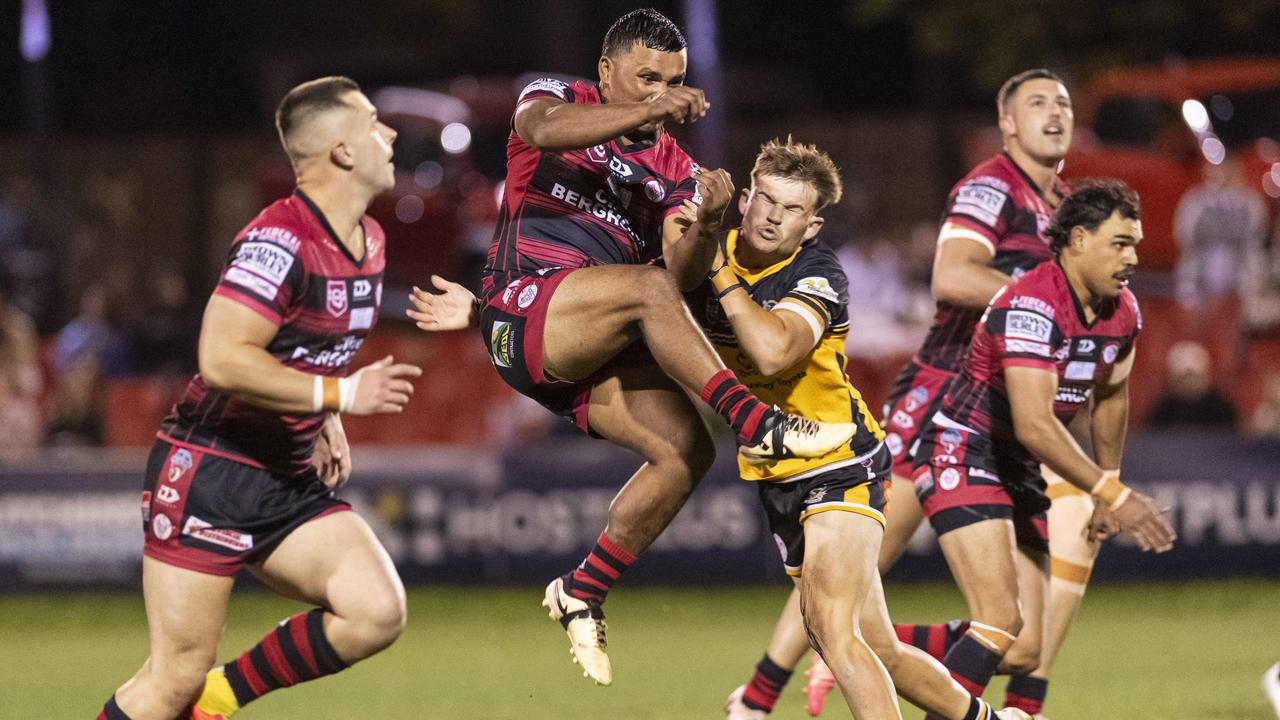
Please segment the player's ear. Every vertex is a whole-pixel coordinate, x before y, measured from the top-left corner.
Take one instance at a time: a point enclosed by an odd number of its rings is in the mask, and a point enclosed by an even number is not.
[[[613,68],[613,61],[608,55],[602,55],[598,61],[598,76],[602,87],[609,85]]]
[[[1012,136],[1016,134],[1016,127],[1012,115],[1002,112],[998,119],[998,125],[1003,135]]]
[[[818,235],[824,223],[824,218],[817,216],[811,218],[803,236],[803,240],[808,240]]]
[[[738,203],[738,209],[740,213],[745,216],[750,203],[751,192],[750,188],[742,188]]]
[[[1069,246],[1078,252],[1083,251],[1086,238],[1086,229],[1082,226],[1074,226],[1071,231]]]
[[[330,160],[336,165],[344,169],[349,170],[354,167],[354,156],[349,147],[345,142],[340,141],[331,146],[329,154]]]

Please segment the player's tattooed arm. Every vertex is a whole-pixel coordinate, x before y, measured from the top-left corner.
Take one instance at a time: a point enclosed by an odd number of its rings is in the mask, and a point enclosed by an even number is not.
[[[302,414],[334,409],[359,415],[400,412],[414,391],[410,379],[421,375],[421,368],[405,364],[397,364],[389,357],[360,369],[347,378],[324,378],[287,367],[266,350],[279,329],[277,325],[247,306],[221,295],[213,295],[206,308],[200,334],[198,357],[201,376],[210,388],[234,394],[250,404],[279,413]]]
[[[949,236],[945,225],[936,250],[931,283],[931,290],[936,301],[967,307],[983,308],[999,290],[1011,281],[1011,277],[991,267],[992,251],[984,244],[965,236]]]
[[[1070,483],[1094,495],[1098,501],[1106,504],[1120,526],[1129,532],[1142,550],[1160,552],[1170,549],[1176,536],[1163,511],[1152,498],[1123,485],[1116,470],[1104,470],[1088,458],[1052,411],[1058,385],[1056,372],[1032,367],[1008,366],[1004,371],[1017,439],[1044,463]]]
[[[415,286],[409,298],[413,307],[406,310],[406,315],[413,320],[419,329],[430,332],[465,329],[478,326],[480,303],[479,299],[463,286],[446,280],[433,274],[430,281],[438,293],[427,292]]]
[[[734,191],[732,180],[727,170],[704,170],[695,175],[701,204],[686,202],[679,211],[667,216],[663,228],[663,259],[668,271],[672,273],[682,291],[689,292],[701,284],[712,269],[723,216]]]
[[[591,104],[570,103],[549,97],[539,97],[522,102],[515,111],[513,125],[518,136],[530,146],[545,151],[561,151],[587,148],[619,138],[646,125],[693,122],[704,115],[710,106],[701,90],[685,86],[674,86],[646,101]]]

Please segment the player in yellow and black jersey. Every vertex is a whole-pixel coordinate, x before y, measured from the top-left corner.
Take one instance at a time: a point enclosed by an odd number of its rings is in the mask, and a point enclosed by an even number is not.
[[[858,424],[851,442],[820,458],[790,458],[760,467],[739,459],[741,477],[755,482],[788,573],[798,586],[751,681],[732,692],[725,711],[732,720],[765,718],[813,637],[856,717],[900,718],[894,686],[920,707],[950,720],[987,720],[1000,717],[982,699],[973,698],[928,654],[898,642],[888,617],[876,564],[883,533],[892,457],[883,444],[884,434],[845,372],[844,346],[849,331],[848,282],[833,253],[816,237],[824,224],[818,212],[839,199],[842,191],[837,167],[823,151],[787,140],[764,144],[752,170],[750,188],[739,197],[742,225],[725,236],[705,283],[687,297],[687,302],[726,365],[761,399],[789,412],[817,420]],[[799,607],[804,626],[794,619]]]

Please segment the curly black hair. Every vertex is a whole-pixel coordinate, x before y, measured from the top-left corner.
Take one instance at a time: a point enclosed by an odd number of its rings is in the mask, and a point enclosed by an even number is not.
[[[1068,243],[1072,229],[1079,226],[1093,232],[1117,211],[1125,219],[1139,220],[1140,207],[1138,195],[1124,182],[1113,178],[1090,178],[1077,183],[1068,197],[1060,204],[1046,233],[1052,250],[1057,254]]]

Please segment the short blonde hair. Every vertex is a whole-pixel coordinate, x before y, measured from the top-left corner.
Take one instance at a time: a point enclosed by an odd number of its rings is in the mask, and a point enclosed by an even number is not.
[[[775,138],[762,145],[751,173],[753,181],[762,175],[776,176],[809,184],[817,193],[816,211],[841,200],[843,190],[838,168],[829,155],[812,144],[795,143],[789,134],[784,142]]]

